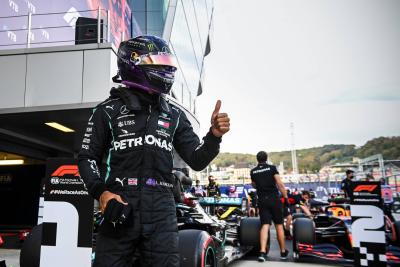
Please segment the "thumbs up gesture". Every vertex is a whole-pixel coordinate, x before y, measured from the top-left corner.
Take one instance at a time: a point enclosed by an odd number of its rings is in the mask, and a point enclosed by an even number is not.
[[[230,120],[227,113],[220,113],[221,104],[221,100],[218,100],[215,106],[215,108],[212,114],[211,121],[211,130],[214,136],[219,137],[221,137],[230,130]]]

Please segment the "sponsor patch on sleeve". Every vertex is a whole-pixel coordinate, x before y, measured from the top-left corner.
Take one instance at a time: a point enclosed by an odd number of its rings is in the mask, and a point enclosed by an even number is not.
[[[169,129],[170,125],[170,123],[159,119],[158,121],[158,125],[166,129]]]

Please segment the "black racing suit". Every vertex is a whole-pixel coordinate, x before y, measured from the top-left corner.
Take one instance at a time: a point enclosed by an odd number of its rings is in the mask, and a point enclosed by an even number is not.
[[[172,192],[172,174],[174,148],[188,165],[195,170],[199,171],[206,167],[209,163],[218,153],[221,139],[214,136],[210,131],[203,139],[202,143],[193,131],[192,127],[184,112],[170,103],[163,97],[153,96],[127,88],[112,88],[110,98],[95,107],[89,120],[84,137],[81,150],[78,156],[80,173],[90,193],[97,200],[105,190],[118,194],[133,207],[133,218],[129,223],[115,226],[111,223],[104,221],[100,227],[96,245],[95,267],[102,266],[131,267],[133,254],[139,252],[140,256],[140,266],[179,266],[178,239],[175,204]],[[106,172],[104,178],[100,175],[98,166],[102,163],[103,154],[106,154]]]
[[[218,184],[214,183],[213,184],[209,184],[206,188],[207,192],[207,196],[210,197],[220,196],[220,190]]]

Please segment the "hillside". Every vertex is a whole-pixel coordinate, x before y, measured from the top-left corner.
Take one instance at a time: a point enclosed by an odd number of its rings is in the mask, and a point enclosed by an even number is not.
[[[305,149],[297,149],[297,155],[298,163],[300,172],[319,170],[322,166],[341,162],[351,161],[353,157],[364,158],[376,154],[381,153],[385,159],[400,159],[400,136],[396,137],[381,137],[370,140],[358,149],[355,145],[325,145],[321,147],[317,147]],[[256,161],[255,155],[238,153],[222,153],[211,163],[221,167],[225,167],[239,163],[243,164],[254,165]],[[269,157],[272,162],[277,165],[282,161],[286,169],[291,169],[291,151],[283,151],[281,152],[273,152],[269,153]]]

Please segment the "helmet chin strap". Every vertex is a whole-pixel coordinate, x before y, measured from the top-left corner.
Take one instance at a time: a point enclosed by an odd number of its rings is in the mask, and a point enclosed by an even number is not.
[[[145,91],[150,94],[159,94],[161,93],[157,91],[150,88],[137,83],[130,81],[126,81],[125,80],[121,81],[121,83],[129,87],[142,90]]]
[[[133,88],[142,90],[148,92],[146,93],[154,94],[158,94],[160,93],[147,87],[131,81],[128,81],[122,80],[122,76],[121,78],[119,71],[113,78],[112,76],[112,81],[115,83],[120,83],[125,85],[126,86]]]

